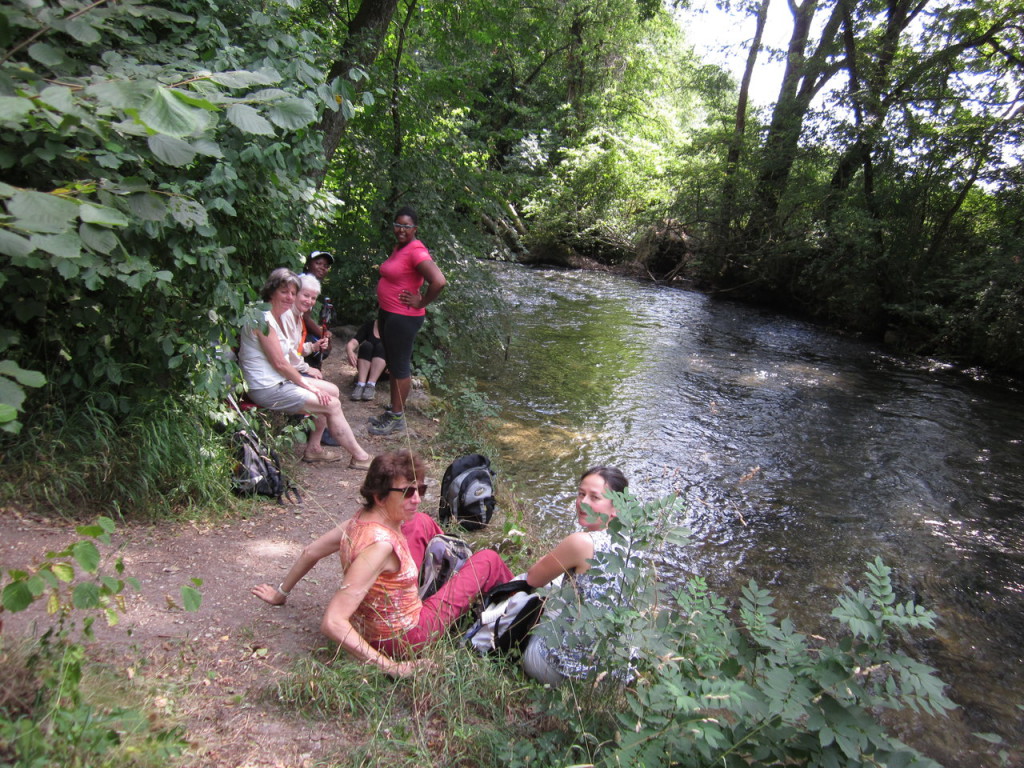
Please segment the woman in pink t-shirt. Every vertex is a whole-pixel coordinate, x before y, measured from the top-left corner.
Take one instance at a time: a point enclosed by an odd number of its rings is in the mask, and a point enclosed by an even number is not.
[[[417,237],[417,215],[413,208],[403,207],[397,211],[394,223],[396,246],[392,253],[380,266],[380,277],[377,285],[379,334],[385,348],[385,354],[390,375],[391,408],[383,417],[372,419],[368,431],[375,435],[385,435],[405,431],[404,407],[411,387],[411,359],[414,340],[424,321],[425,307],[437,297],[446,285],[446,279],[431,257],[426,247]],[[424,282],[428,287],[421,293]]]

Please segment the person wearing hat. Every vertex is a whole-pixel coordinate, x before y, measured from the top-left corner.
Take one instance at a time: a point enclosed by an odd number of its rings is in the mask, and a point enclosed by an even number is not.
[[[323,360],[329,355],[331,347],[331,332],[313,319],[313,310],[311,308],[302,314],[302,322],[305,329],[305,338],[311,341],[317,341],[322,337],[328,340],[327,348],[310,355],[304,359],[310,366],[317,369],[321,367]],[[319,283],[323,283],[334,262],[334,257],[330,252],[316,250],[311,252],[305,263],[304,272],[316,278]]]

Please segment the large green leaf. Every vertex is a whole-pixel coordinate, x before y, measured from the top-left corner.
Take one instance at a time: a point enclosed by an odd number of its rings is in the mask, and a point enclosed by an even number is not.
[[[81,568],[89,573],[95,573],[98,568],[100,560],[100,555],[98,550],[94,544],[90,541],[77,541],[71,548],[71,552],[74,558]]]
[[[157,83],[150,80],[111,80],[88,86],[84,92],[102,103],[121,110],[133,109],[138,110],[144,109],[152,99],[154,93],[157,89]]]
[[[13,613],[25,610],[33,601],[33,596],[27,585],[24,581],[16,581],[7,585],[4,589],[2,595],[2,604],[5,609]]]
[[[217,143],[208,139],[198,139],[192,143],[193,147],[197,153],[210,157],[219,158],[224,157],[223,151]]]
[[[210,80],[222,86],[233,88],[239,88],[263,85],[271,85],[281,80],[281,76],[274,73],[257,72],[238,70],[210,74]]]
[[[207,224],[208,218],[206,209],[199,203],[195,201],[180,197],[173,197],[169,203],[169,208],[173,218],[181,224],[188,226],[201,226]]]
[[[9,96],[0,96],[0,121],[7,123],[20,123],[34,108],[32,101],[26,98]]]
[[[62,65],[66,58],[62,49],[44,42],[36,42],[28,48],[28,53],[31,58],[40,63],[46,66],[55,67]]]
[[[289,99],[272,102],[267,108],[267,113],[271,121],[276,125],[286,130],[296,130],[304,127],[315,121],[318,116],[312,105],[308,101],[298,98],[289,98]]]
[[[19,434],[23,425],[16,419],[18,411],[12,407],[6,404],[0,403],[0,430],[10,434]]]
[[[0,360],[0,374],[13,378],[24,386],[35,387],[42,387],[46,382],[45,376],[41,373],[37,371],[27,370],[23,369],[11,360]]]
[[[162,196],[152,192],[145,192],[130,195],[127,199],[129,209],[134,216],[140,219],[150,221],[160,221],[167,215],[167,206],[166,199]]]
[[[257,90],[248,95],[247,100],[251,102],[266,102],[289,98],[293,98],[293,94],[280,88],[269,88]]]
[[[188,136],[203,130],[207,124],[207,114],[206,110],[189,106],[175,96],[171,90],[159,87],[153,94],[148,104],[139,112],[138,117],[147,127],[162,134],[174,137]]]
[[[86,223],[109,226],[125,226],[129,223],[126,217],[119,211],[113,208],[88,203],[84,203],[80,206],[79,213],[81,221]]]
[[[99,42],[101,38],[99,31],[91,24],[88,16],[78,16],[53,23],[53,27],[62,31],[84,44],[93,44]]]
[[[98,607],[100,604],[100,589],[97,584],[90,582],[84,582],[77,585],[72,592],[72,603],[76,608],[85,610]]]
[[[270,122],[260,115],[253,107],[242,104],[235,104],[228,108],[227,115],[230,122],[245,133],[270,136],[274,135],[274,129]]]
[[[183,585],[180,590],[185,611],[194,612],[200,609],[202,602],[202,593],[193,587],[187,585]]]
[[[72,90],[65,86],[58,86],[54,85],[46,88],[41,91],[39,95],[39,99],[48,106],[60,112],[71,112],[76,106]]]
[[[188,165],[194,158],[196,153],[193,147],[187,142],[172,136],[158,134],[148,138],[149,147],[156,157],[168,165],[176,167],[182,167]]]
[[[79,206],[73,202],[54,195],[28,190],[20,190],[13,195],[7,205],[9,214],[16,219],[13,223],[16,228],[41,233],[58,233],[67,231],[73,221],[77,220]]]
[[[23,388],[14,382],[4,377],[0,377],[0,402],[16,410],[20,410],[27,395]]]
[[[110,229],[90,224],[82,224],[79,228],[79,236],[86,247],[94,251],[105,254],[110,254],[117,248],[119,241],[117,237]]]
[[[24,257],[31,253],[33,249],[28,239],[6,229],[0,229],[0,252],[12,258],[19,257]]]
[[[31,236],[31,242],[34,247],[45,252],[62,259],[78,259],[81,255],[81,240],[76,233],[67,232],[54,235],[40,234]]]

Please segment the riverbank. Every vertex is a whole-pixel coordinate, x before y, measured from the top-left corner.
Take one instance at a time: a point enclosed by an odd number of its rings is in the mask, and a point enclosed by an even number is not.
[[[249,589],[260,582],[279,583],[303,546],[357,511],[363,472],[347,469],[347,463],[303,464],[295,452],[287,464],[303,496],[301,505],[256,501],[230,520],[153,525],[119,524],[109,547],[102,547],[108,573],[117,556],[124,562],[126,576],[138,579],[140,590],[126,592],[125,609],[118,627],[96,626],[96,641],[88,644],[90,656],[102,664],[111,679],[127,687],[154,719],[183,727],[190,746],[183,765],[303,768],[325,761],[336,763],[353,745],[372,737],[357,718],[311,721],[300,711],[278,705],[273,691],[298,660],[307,659],[325,644],[318,629],[323,609],[337,586],[341,569],[333,558],[319,563],[292,593],[285,607],[271,607],[251,595]],[[0,568],[30,570],[51,551],[58,551],[83,538],[74,531],[79,522],[38,516],[10,507],[0,517]],[[422,393],[413,398],[408,436],[376,437],[366,435],[366,418],[380,412],[380,404],[343,402],[343,408],[363,445],[373,454],[408,445],[428,455],[439,425],[419,409],[426,399]],[[3,638],[7,645],[41,633],[49,618],[39,605],[19,614],[4,613]],[[352,370],[334,354],[325,365],[325,373],[347,393]],[[197,612],[184,612],[179,588],[201,578],[202,605]],[[434,496],[424,504],[426,511],[436,512],[436,491],[444,466],[431,466]],[[383,403],[387,388],[377,398]]]

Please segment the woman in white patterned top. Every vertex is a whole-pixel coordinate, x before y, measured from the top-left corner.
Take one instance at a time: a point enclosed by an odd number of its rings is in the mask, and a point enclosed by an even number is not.
[[[580,479],[576,501],[577,520],[582,529],[567,536],[549,553],[536,562],[527,573],[527,583],[534,588],[545,586],[563,574],[569,576],[579,602],[592,605],[608,600],[610,605],[617,602],[618,580],[603,570],[601,554],[611,551],[613,544],[607,529],[610,520],[618,514],[607,492],[621,492],[627,488],[629,482],[621,471],[613,467],[598,466],[587,470]],[[534,630],[523,656],[524,671],[531,677],[541,682],[555,684],[567,677],[580,678],[587,676],[596,668],[590,649],[573,642],[566,634],[560,644],[551,643],[545,633]]]

